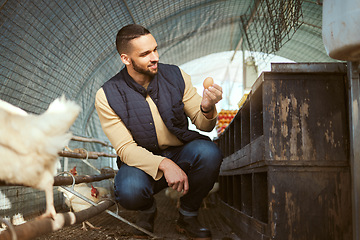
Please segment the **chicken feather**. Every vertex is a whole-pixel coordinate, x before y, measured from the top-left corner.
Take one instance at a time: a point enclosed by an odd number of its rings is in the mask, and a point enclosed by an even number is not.
[[[44,190],[46,195],[46,211],[42,217],[55,217],[56,213],[53,203],[53,191],[54,175],[56,171],[56,164],[58,160],[58,152],[70,141],[72,134],[67,132],[77,117],[80,111],[80,107],[75,102],[67,100],[62,96],[51,103],[46,111],[40,115],[29,114],[20,109],[0,99],[0,161],[1,166],[0,171],[0,179],[8,183],[15,184],[21,184],[41,190]]]

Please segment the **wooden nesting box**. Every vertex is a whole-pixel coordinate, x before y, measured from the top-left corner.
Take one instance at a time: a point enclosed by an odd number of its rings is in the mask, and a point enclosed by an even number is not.
[[[322,239],[352,239],[352,217],[350,168],[349,163],[349,135],[346,80],[346,65],[334,63],[328,64],[316,64],[272,64],[272,72],[263,72],[252,87],[250,95],[231,123],[217,141],[224,155],[219,178],[222,214],[231,222],[235,231],[245,239],[295,239],[299,240]]]

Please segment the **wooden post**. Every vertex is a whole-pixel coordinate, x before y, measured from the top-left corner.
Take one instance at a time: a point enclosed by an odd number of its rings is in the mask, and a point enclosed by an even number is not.
[[[348,68],[349,90],[349,104],[350,138],[350,158],[352,189],[352,198],[353,212],[352,210],[353,218],[353,239],[360,239],[360,173],[359,175],[360,167],[360,150],[359,146],[360,142],[360,127],[359,123],[360,119],[360,62],[348,62]]]

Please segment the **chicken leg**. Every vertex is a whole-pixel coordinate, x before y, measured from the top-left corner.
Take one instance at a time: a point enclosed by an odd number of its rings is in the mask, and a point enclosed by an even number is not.
[[[82,228],[81,229],[85,231],[89,231],[88,230],[86,226],[87,225],[92,229],[97,229],[98,230],[102,228],[100,227],[96,227],[88,221],[84,221],[83,223],[82,221]]]
[[[50,217],[54,220],[55,220],[56,212],[54,205],[53,192],[53,186],[52,184],[48,186],[47,186],[45,190],[46,204],[46,209],[45,213],[40,216],[40,218]]]

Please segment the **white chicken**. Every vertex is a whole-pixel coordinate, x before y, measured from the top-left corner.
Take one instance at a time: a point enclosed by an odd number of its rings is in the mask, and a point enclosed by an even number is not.
[[[167,187],[165,191],[165,195],[170,198],[173,202],[175,202],[177,208],[181,207],[180,206],[180,199],[183,195],[183,193],[173,189],[171,187]]]
[[[205,198],[204,197],[203,203],[204,209],[208,208],[209,200],[211,196],[213,196],[214,193],[218,192],[218,191],[220,187],[219,186],[219,182],[215,182],[213,186],[213,187]]]
[[[101,187],[96,187],[96,188],[91,185],[91,188],[86,185],[88,184],[84,183],[81,183],[74,186],[74,191],[78,192],[79,193],[88,199],[96,203],[100,202],[103,199],[112,197],[111,196],[110,192],[108,189]],[[65,204],[71,209],[75,212],[78,212],[86,209],[92,206],[93,205],[80,198],[76,196],[68,191],[63,189],[64,188],[59,187],[58,190],[62,192],[64,192],[63,193],[65,197]],[[85,223],[86,223],[92,228],[96,228],[87,221],[85,221],[82,228],[86,231]]]
[[[165,195],[171,199],[171,200],[176,202],[176,207],[179,208],[180,206],[180,199],[183,195],[183,193],[173,189],[171,187],[167,187],[165,191]],[[209,191],[208,195],[204,198],[203,202],[204,206],[204,208],[207,208],[207,201],[208,199],[211,195],[219,190],[219,183],[217,182],[215,182],[212,189]]]
[[[80,112],[80,107],[72,101],[67,100],[62,96],[51,103],[48,109],[41,115],[28,114],[23,110],[0,99],[0,180],[13,184],[20,184],[45,191],[46,199],[46,212],[40,217],[50,217],[55,218],[56,213],[53,200],[53,190],[54,176],[58,159],[58,153],[63,147],[67,145],[72,135],[68,131]]]

